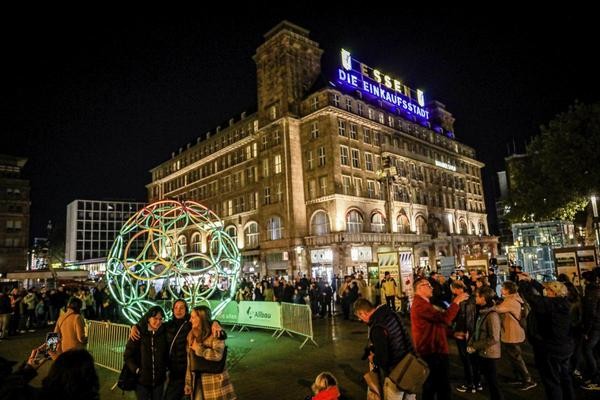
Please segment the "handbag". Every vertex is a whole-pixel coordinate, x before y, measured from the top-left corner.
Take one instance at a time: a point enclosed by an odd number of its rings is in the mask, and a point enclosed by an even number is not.
[[[135,390],[137,386],[138,380],[137,374],[131,371],[127,364],[124,364],[120,373],[117,384],[117,387],[124,391],[131,391]]]
[[[217,374],[221,373],[225,370],[227,354],[227,346],[225,346],[222,358],[218,361],[208,360],[202,357],[198,356],[192,352],[191,355],[191,371],[198,373]]]
[[[388,377],[394,382],[399,389],[405,392],[418,394],[422,392],[423,385],[429,374],[429,368],[427,364],[424,360],[409,352],[391,371]]]

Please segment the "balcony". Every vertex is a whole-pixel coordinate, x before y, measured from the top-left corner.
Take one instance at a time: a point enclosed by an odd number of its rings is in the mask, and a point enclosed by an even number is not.
[[[361,233],[357,233],[337,232],[319,236],[309,236],[304,238],[306,246],[323,246],[346,243],[369,243],[367,244],[378,243],[385,244],[392,243],[392,239],[395,244],[411,243],[413,244],[431,240],[431,235],[427,234],[417,235],[419,234],[387,233],[373,233],[369,232]]]

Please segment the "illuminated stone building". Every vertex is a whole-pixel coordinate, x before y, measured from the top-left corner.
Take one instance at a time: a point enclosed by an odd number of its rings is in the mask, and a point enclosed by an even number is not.
[[[22,170],[28,159],[0,154],[0,273],[5,276],[6,272],[17,270],[25,270],[27,265],[27,256],[29,236],[30,210],[30,182],[22,177]]]
[[[471,255],[495,255],[497,238],[489,236],[481,177],[482,163],[475,159],[475,150],[454,140],[452,115],[438,102],[423,103],[423,93],[413,91],[401,83],[354,60],[349,53],[342,51],[341,66],[334,76],[321,77],[321,50],[304,29],[284,21],[265,34],[265,42],[256,50],[258,112],[245,113],[172,154],[172,158],[151,170],[152,182],[147,186],[150,202],[167,198],[199,201],[223,217],[226,230],[235,237],[242,252],[244,271],[268,273],[345,273],[377,260],[377,253],[393,248],[411,256],[414,265],[435,265],[438,256],[457,256],[458,260]],[[190,251],[206,249],[206,238],[189,231],[182,238]]]

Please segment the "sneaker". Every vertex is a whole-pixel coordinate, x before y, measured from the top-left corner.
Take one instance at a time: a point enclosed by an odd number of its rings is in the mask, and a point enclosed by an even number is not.
[[[476,387],[476,391],[480,391],[479,392],[483,391],[483,385],[481,383],[477,383],[475,387]]]
[[[600,386],[599,384],[590,382],[591,383],[584,384],[580,386],[582,389],[587,390],[596,391],[600,391]]]
[[[36,331],[34,329],[30,329],[29,328],[28,332],[32,333]]]
[[[476,393],[476,389],[475,386],[466,385],[462,384],[457,386],[456,389],[458,392],[463,393],[469,392],[472,393]]]
[[[522,386],[518,389],[521,391],[526,391],[531,389],[537,386],[537,383],[534,381],[525,381],[527,382],[523,382]]]

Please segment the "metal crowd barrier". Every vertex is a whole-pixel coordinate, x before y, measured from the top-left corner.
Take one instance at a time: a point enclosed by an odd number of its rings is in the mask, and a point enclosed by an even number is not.
[[[313,337],[312,314],[310,307],[306,305],[287,303],[281,303],[281,321],[282,329],[277,338],[279,338],[284,332],[291,336],[292,333],[302,336],[306,338],[300,347],[300,350],[309,340],[316,346],[318,346]]]
[[[124,363],[123,356],[131,327],[127,325],[98,321],[92,321],[88,321],[88,350],[93,356],[96,364],[103,367],[116,372],[120,372]]]

